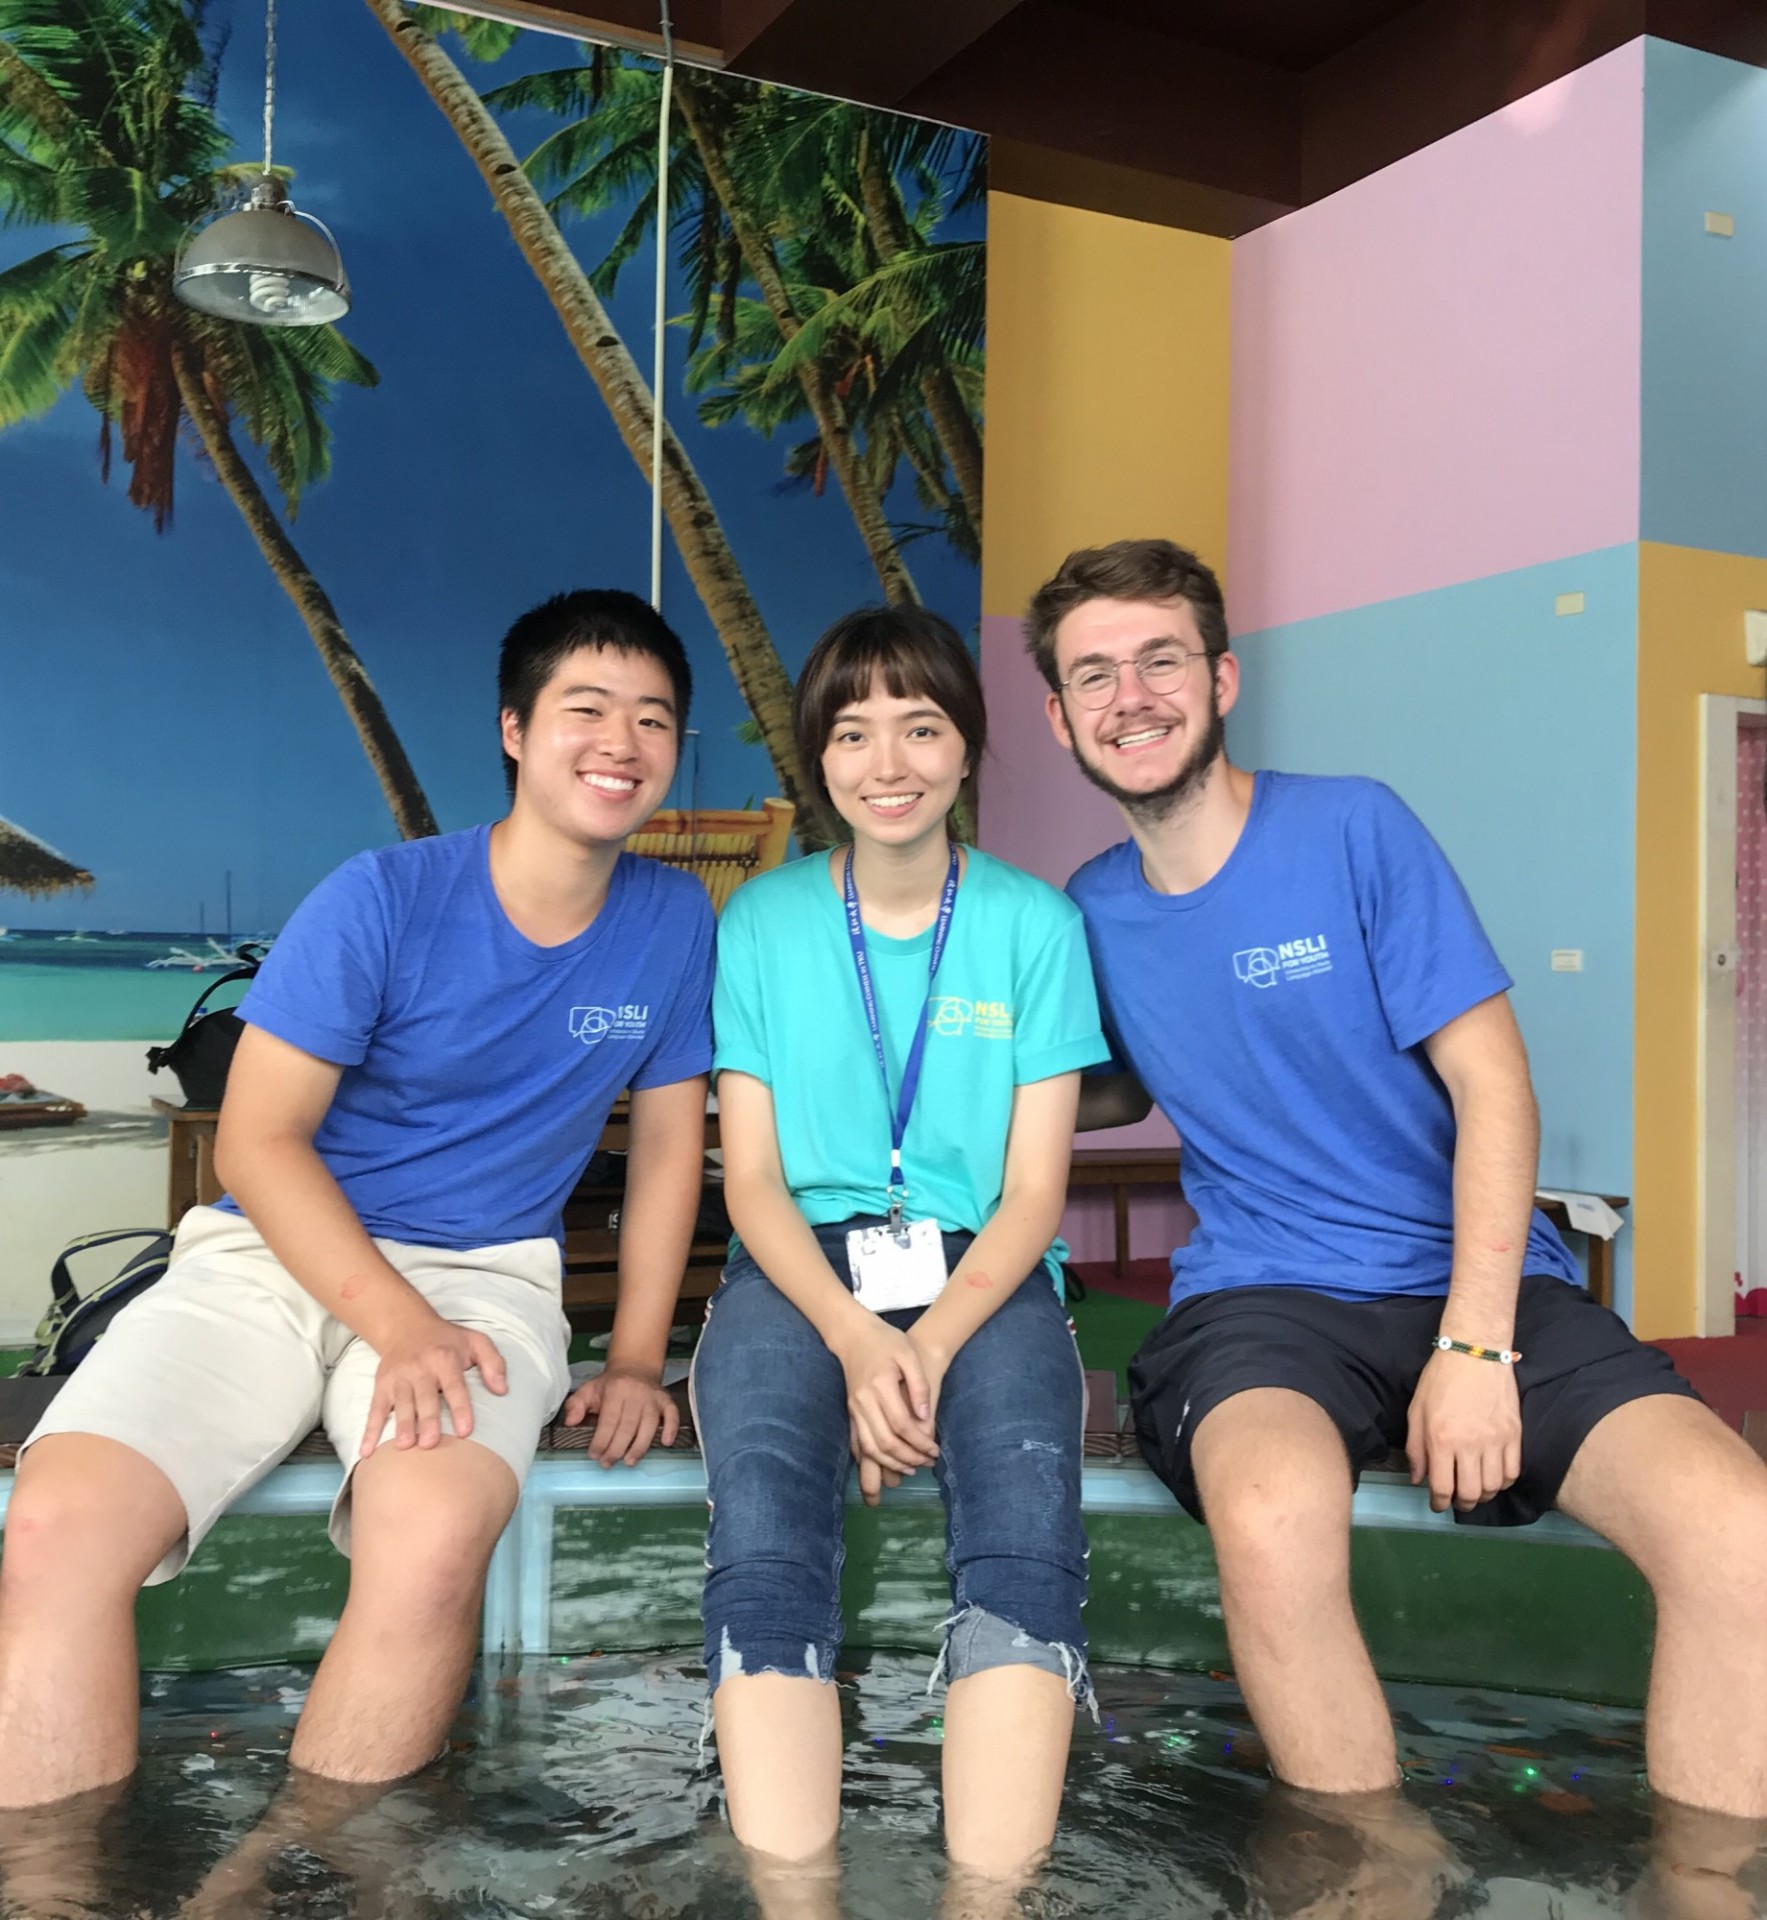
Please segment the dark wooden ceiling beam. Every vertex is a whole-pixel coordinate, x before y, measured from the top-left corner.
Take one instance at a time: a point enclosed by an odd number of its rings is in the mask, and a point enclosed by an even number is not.
[[[996,141],[991,179],[1002,189],[1220,234],[1238,234],[1345,187],[1647,33],[1767,67],[1767,0],[1413,0],[1396,13],[1390,0],[670,0],[678,41],[690,56],[718,58],[737,72],[975,128]],[[659,0],[500,0],[506,10],[553,23],[575,14],[589,36],[599,25],[631,40],[654,37]]]
[[[1645,0],[1646,28],[1649,33],[1719,55],[1767,68],[1767,7],[1762,0]]]
[[[902,110],[981,129],[991,135],[1233,193],[1279,208],[1297,204],[1301,185],[1300,78],[1127,24],[1104,35],[1081,9],[1052,0],[1024,0],[1003,21],[899,102]]]
[[[1309,71],[1304,77],[1302,199],[1310,204],[1488,115],[1643,34],[1646,0],[1424,0]]]
[[[745,74],[890,108],[1014,11],[1019,0],[886,0],[882,3],[854,4],[854,0],[724,0],[722,32],[726,63]]]

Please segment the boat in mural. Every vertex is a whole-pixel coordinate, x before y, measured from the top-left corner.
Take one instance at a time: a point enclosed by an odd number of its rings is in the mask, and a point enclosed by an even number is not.
[[[230,969],[241,964],[241,955],[211,935],[202,949],[174,946],[165,954],[142,963],[146,970],[178,970],[198,973]],[[266,951],[272,942],[266,940],[249,943]]]

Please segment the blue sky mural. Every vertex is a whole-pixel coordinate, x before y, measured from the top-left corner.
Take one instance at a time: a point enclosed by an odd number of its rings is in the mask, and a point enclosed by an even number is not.
[[[342,331],[379,369],[378,387],[336,391],[332,477],[305,494],[291,533],[369,670],[444,830],[500,812],[503,798],[494,716],[495,643],[515,613],[563,587],[606,584],[648,590],[649,492],[547,299],[454,133],[361,0],[304,0],[281,13],[277,158],[294,169],[293,197],[336,232],[354,285],[354,307]],[[273,932],[306,889],[353,850],[394,837],[386,803],[301,621],[194,443],[179,447],[174,522],[164,535],[127,500],[121,463],[101,485],[95,410],[76,386],[47,415],[0,430],[0,812],[94,872],[94,891],[36,900],[0,892],[0,921],[22,928],[220,929],[223,881],[230,875],[233,932]],[[789,672],[831,618],[881,597],[877,576],[835,479],[786,481],[786,449],[812,431],[806,421],[766,439],[739,421],[707,428],[683,388],[689,342],[672,328],[668,405]],[[737,737],[747,715],[710,622],[671,546],[663,609],[685,636],[697,671],[698,756],[686,755],[675,801],[741,807],[777,791],[767,754]],[[904,458],[885,499],[920,596],[967,633],[979,615],[979,577],[917,495]],[[216,108],[246,160],[258,150],[263,16],[250,4],[212,5],[206,30],[226,37]],[[982,206],[947,204],[980,150],[964,135],[941,156],[946,178],[902,180],[903,205],[926,213],[927,244],[980,243]],[[648,378],[653,240],[643,242],[607,301],[616,326]],[[575,42],[527,33],[492,67],[458,60],[480,90],[580,60]],[[602,258],[629,207],[564,225],[586,266]],[[56,236],[19,227],[0,232],[0,270],[39,252]],[[503,116],[516,150],[525,156],[558,122],[526,110]],[[22,982],[0,967],[0,1038],[7,1038]],[[677,266],[671,306],[685,313],[689,288]]]

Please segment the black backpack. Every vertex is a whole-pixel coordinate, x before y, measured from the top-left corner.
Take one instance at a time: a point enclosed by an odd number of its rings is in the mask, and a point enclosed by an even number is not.
[[[244,1025],[233,1008],[208,1010],[207,1001],[221,987],[231,982],[252,980],[258,971],[266,950],[247,943],[236,950],[242,964],[218,976],[198,997],[177,1037],[168,1045],[149,1048],[146,1058],[150,1073],[169,1067],[179,1083],[187,1107],[198,1109],[220,1108],[230,1064]]]
[[[123,1307],[165,1273],[173,1246],[173,1234],[161,1229],[117,1229],[89,1234],[70,1242],[56,1262],[51,1275],[52,1300],[35,1333],[36,1349],[18,1370],[19,1376],[60,1377],[72,1373]],[[83,1296],[77,1289],[69,1269],[70,1258],[93,1248],[129,1240],[147,1243],[123,1267]]]

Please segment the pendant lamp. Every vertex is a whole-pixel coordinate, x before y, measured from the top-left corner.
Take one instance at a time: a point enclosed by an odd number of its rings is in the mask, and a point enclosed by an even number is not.
[[[173,290],[190,307],[215,316],[261,325],[310,326],[335,322],[350,309],[349,285],[334,238],[319,220],[296,209],[272,171],[272,140],[275,96],[275,0],[266,0],[265,151],[263,176],[252,189],[247,207],[212,220],[186,243],[173,270]]]

